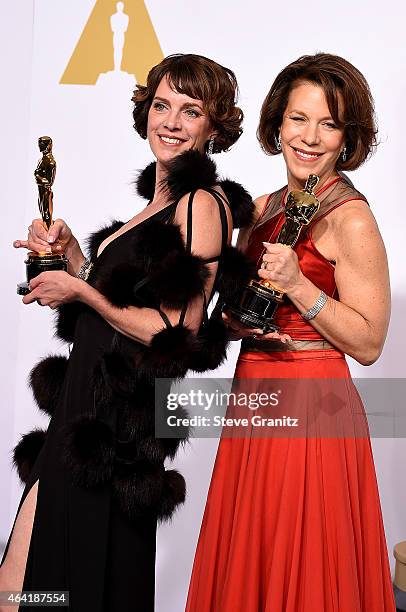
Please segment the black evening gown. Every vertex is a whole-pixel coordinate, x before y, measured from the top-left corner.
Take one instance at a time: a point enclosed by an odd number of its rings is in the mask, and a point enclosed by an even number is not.
[[[94,310],[80,303],[65,304],[58,310],[57,336],[73,345],[69,358],[49,356],[33,369],[30,380],[36,402],[51,418],[47,432],[35,431],[23,436],[14,451],[14,460],[21,478],[26,483],[18,512],[32,487],[38,481],[37,502],[23,586],[24,590],[68,591],[72,612],[152,612],[154,608],[156,529],[158,521],[168,519],[185,498],[186,488],[184,479],[176,470],[165,468],[165,461],[174,458],[180,443],[187,438],[188,431],[176,431],[177,438],[155,438],[155,417],[165,411],[155,405],[155,378],[170,380],[183,378],[189,370],[202,372],[217,368],[226,357],[227,332],[220,316],[207,318],[207,306],[217,290],[222,301],[227,301],[236,289],[252,277],[252,264],[228,244],[229,230],[226,209],[230,208],[234,228],[250,224],[253,208],[252,200],[243,187],[228,180],[219,181],[213,161],[197,152],[189,151],[175,159],[167,177],[168,206],[109,242],[97,258],[99,245],[123,225],[118,221],[92,235],[88,245],[93,266],[88,281],[116,307],[143,306],[157,309],[166,327],[154,335],[148,347],[119,334]],[[215,257],[204,259],[192,253],[192,220],[193,198],[199,188],[211,193],[218,204],[219,215],[212,222],[221,224],[222,243]],[[200,295],[203,299],[203,321],[196,335],[184,323],[188,303]],[[138,192],[147,199],[152,200],[155,186],[155,165],[151,164],[142,172],[138,181]],[[186,243],[178,226],[173,223],[178,201],[188,193]],[[205,284],[213,262],[218,262],[211,294],[206,301]],[[178,323],[172,325],[161,307],[176,308],[181,313]],[[219,183],[228,199],[211,188]],[[173,414],[184,417],[184,410],[179,407]],[[7,555],[11,535],[3,557]]]
[[[77,417],[97,412],[91,380],[96,366],[103,354],[110,350],[117,335],[114,329],[93,309],[83,309],[76,322],[74,342],[57,406],[49,425],[45,442],[32,469],[20,503],[20,507],[34,483],[39,480],[36,510],[24,581],[23,590],[61,590],[70,592],[70,609],[76,612],[101,612],[152,611],[154,607],[156,532],[157,517],[153,515],[129,520],[121,510],[109,483],[95,488],[85,488],[71,483],[62,458],[66,423]],[[128,261],[132,237],[149,223],[158,219],[165,221],[171,217],[175,206],[169,206],[110,242],[100,254],[97,264],[103,267]],[[112,430],[116,431],[117,412],[105,415]]]

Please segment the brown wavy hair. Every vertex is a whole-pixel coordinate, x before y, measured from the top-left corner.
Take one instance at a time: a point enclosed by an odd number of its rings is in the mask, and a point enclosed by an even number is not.
[[[341,57],[326,53],[317,53],[313,55],[305,55],[290,64],[279,73],[264,101],[262,106],[257,136],[263,150],[270,155],[276,155],[280,153],[276,145],[285,110],[291,90],[298,82],[307,81],[317,84],[323,88],[331,115],[336,125],[344,128],[346,152],[347,159],[344,163],[340,155],[336,165],[337,170],[355,170],[370,157],[377,147],[377,129],[373,99],[367,81],[360,71],[349,62]],[[344,106],[344,115],[341,121],[339,117],[338,92],[342,95]]]
[[[217,133],[213,146],[213,153],[217,153],[228,149],[235,143],[242,133],[241,125],[243,118],[243,111],[235,105],[238,94],[238,85],[234,72],[203,56],[192,54],[175,54],[167,57],[151,69],[148,75],[146,86],[137,85],[132,98],[134,105],[133,112],[134,128],[143,139],[147,139],[147,129],[148,113],[159,84],[164,77],[168,78],[170,84],[177,92],[188,95],[192,98],[202,100],[204,109]]]

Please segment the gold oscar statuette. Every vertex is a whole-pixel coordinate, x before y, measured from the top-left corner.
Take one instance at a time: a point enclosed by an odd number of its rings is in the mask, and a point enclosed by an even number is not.
[[[56,163],[52,153],[52,139],[48,136],[41,136],[38,141],[39,150],[42,154],[34,174],[38,189],[38,205],[44,227],[48,231],[53,223],[53,196],[52,187],[55,179],[56,169]],[[68,261],[65,255],[59,251],[56,253],[38,252],[29,251],[25,260],[26,268],[26,275],[27,281],[17,284],[17,293],[20,295],[26,295],[30,292],[29,285],[30,280],[42,272],[46,271],[61,270],[66,271],[67,267]]]
[[[284,291],[271,284],[270,280],[256,278],[251,280],[235,297],[231,304],[223,304],[223,310],[250,328],[260,328],[266,333],[275,331],[279,329],[273,320],[278,307],[284,298]],[[297,241],[304,226],[309,224],[319,210],[320,204],[314,193],[314,189],[319,181],[319,177],[311,173],[307,179],[304,189],[290,192],[287,199],[285,210],[285,221],[278,235],[276,242],[293,248]]]

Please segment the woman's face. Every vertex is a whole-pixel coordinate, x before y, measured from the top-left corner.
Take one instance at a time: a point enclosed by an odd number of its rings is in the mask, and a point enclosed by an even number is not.
[[[295,187],[302,187],[309,174],[317,174],[320,178],[320,184],[324,183],[328,178],[336,174],[335,167],[344,146],[344,129],[336,126],[331,116],[323,89],[319,86],[307,81],[299,83],[291,90],[280,130],[282,151],[287,167],[289,184]],[[343,100],[339,93],[339,117],[343,115]]]
[[[148,114],[147,136],[151,148],[158,161],[164,165],[173,158],[186,150],[197,149],[203,152],[205,144],[210,138],[213,133],[210,120],[203,107],[202,101],[177,92],[170,85],[165,76],[161,81],[157,89]]]

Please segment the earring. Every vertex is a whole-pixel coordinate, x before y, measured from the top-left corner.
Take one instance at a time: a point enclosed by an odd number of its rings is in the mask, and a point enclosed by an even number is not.
[[[281,151],[282,148],[281,143],[281,139],[280,132],[278,138],[275,137],[275,141],[276,149],[279,151]]]
[[[213,154],[214,142],[214,136],[212,136],[209,141],[208,149],[207,151],[208,155],[212,155]]]
[[[342,162],[345,162],[347,158],[346,146],[343,147],[345,148],[343,148],[341,156],[342,156]]]

